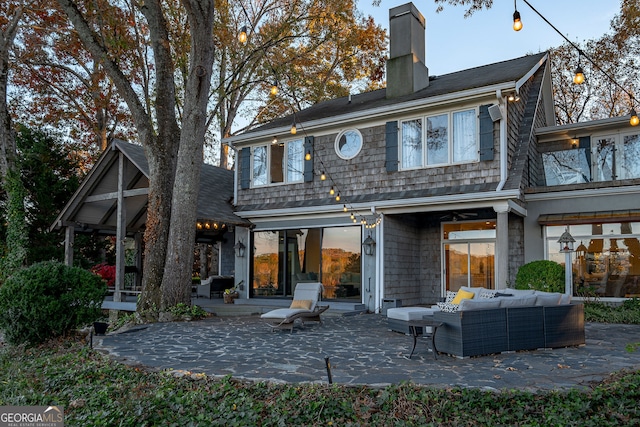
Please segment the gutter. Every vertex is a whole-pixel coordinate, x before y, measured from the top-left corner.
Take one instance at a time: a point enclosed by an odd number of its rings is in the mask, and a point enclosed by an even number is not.
[[[384,116],[399,115],[417,108],[426,107],[431,105],[465,101],[471,99],[486,95],[494,91],[509,90],[514,90],[518,83],[513,81],[493,85],[486,87],[472,89],[460,92],[449,93],[437,96],[426,98],[421,98],[413,101],[402,103],[400,108],[399,104],[387,105],[372,109],[368,109],[347,114],[337,117],[336,116],[305,122],[304,127],[307,132],[323,127],[331,126],[336,127],[346,123],[351,124],[357,120],[369,120],[373,117],[380,119]],[[222,140],[232,146],[239,143],[257,140],[261,138],[271,138],[275,135],[288,134],[290,130],[290,124],[286,126],[232,136]]]
[[[431,197],[423,197],[411,199],[385,200],[374,201],[376,211],[382,211],[386,214],[390,213],[417,212],[416,207],[428,207],[438,205],[442,206],[456,204],[463,204],[468,205],[474,203],[485,207],[492,206],[497,202],[503,200],[507,201],[520,196],[520,190],[509,190],[505,191],[501,191],[498,197],[496,197],[495,191],[480,193],[471,193],[454,195]],[[242,211],[236,211],[235,214],[242,218],[260,218],[279,217],[303,215],[314,215],[343,213],[343,206],[333,205],[325,206],[308,206],[296,208],[282,208],[266,210]],[[373,202],[353,203],[353,210],[360,211],[370,211]],[[422,211],[427,211],[430,209],[425,209]]]
[[[496,188],[496,192],[502,191],[508,177],[507,162],[508,143],[507,126],[508,112],[506,100],[502,95],[502,90],[496,90],[496,96],[498,100],[498,104],[503,117],[500,121],[500,180]]]

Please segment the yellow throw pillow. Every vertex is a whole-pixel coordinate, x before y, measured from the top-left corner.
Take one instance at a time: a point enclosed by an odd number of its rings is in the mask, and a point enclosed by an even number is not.
[[[463,290],[459,290],[451,303],[456,305],[461,303],[460,302],[464,299],[472,299],[476,295],[472,292],[465,291]]]
[[[290,307],[292,309],[304,309],[308,310],[311,308],[312,302],[311,300],[293,300]]]

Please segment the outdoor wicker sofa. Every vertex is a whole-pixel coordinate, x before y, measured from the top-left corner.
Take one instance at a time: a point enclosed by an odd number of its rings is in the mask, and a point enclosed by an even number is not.
[[[461,357],[476,356],[509,351],[532,350],[542,348],[554,348],[580,345],[585,343],[584,322],[584,309],[582,303],[550,306],[519,307],[450,312],[439,311],[434,314],[434,320],[442,323],[435,337],[435,343],[439,352]]]

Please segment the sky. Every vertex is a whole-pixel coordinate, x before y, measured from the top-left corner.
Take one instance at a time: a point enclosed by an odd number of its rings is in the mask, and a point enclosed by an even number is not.
[[[413,3],[426,19],[426,63],[430,75],[440,75],[540,52],[561,45],[565,40],[526,4],[522,1],[517,1],[517,8],[521,15],[523,29],[517,33],[512,29],[514,4],[511,0],[495,0],[492,9],[475,12],[471,17],[464,19],[465,7],[445,4],[443,12],[436,13],[437,4],[432,0],[415,0]],[[598,38],[610,30],[610,21],[619,10],[620,2],[616,0],[529,0],[530,4],[571,41],[577,44],[590,39]],[[405,0],[382,0],[379,6],[372,6],[372,0],[358,0],[358,8],[366,15],[371,15],[379,25],[388,28],[389,9],[407,3]]]

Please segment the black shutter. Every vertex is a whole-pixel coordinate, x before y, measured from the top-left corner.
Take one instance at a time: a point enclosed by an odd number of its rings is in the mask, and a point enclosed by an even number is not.
[[[490,161],[494,159],[494,148],[493,125],[493,121],[489,113],[488,109],[491,105],[481,105],[479,108],[479,149],[480,147],[479,153],[480,161]]]
[[[396,121],[386,122],[386,168],[387,172],[392,172],[398,170],[398,122]]]
[[[240,185],[242,189],[250,189],[251,177],[250,169],[251,161],[251,151],[250,147],[244,147],[239,151],[240,157],[240,168],[241,166],[240,175]]]
[[[313,168],[314,160],[314,150],[313,152],[314,136],[306,136],[304,140],[304,152],[306,157],[306,153],[311,153],[311,160],[304,160],[304,182],[312,182],[314,178],[314,172]]]

